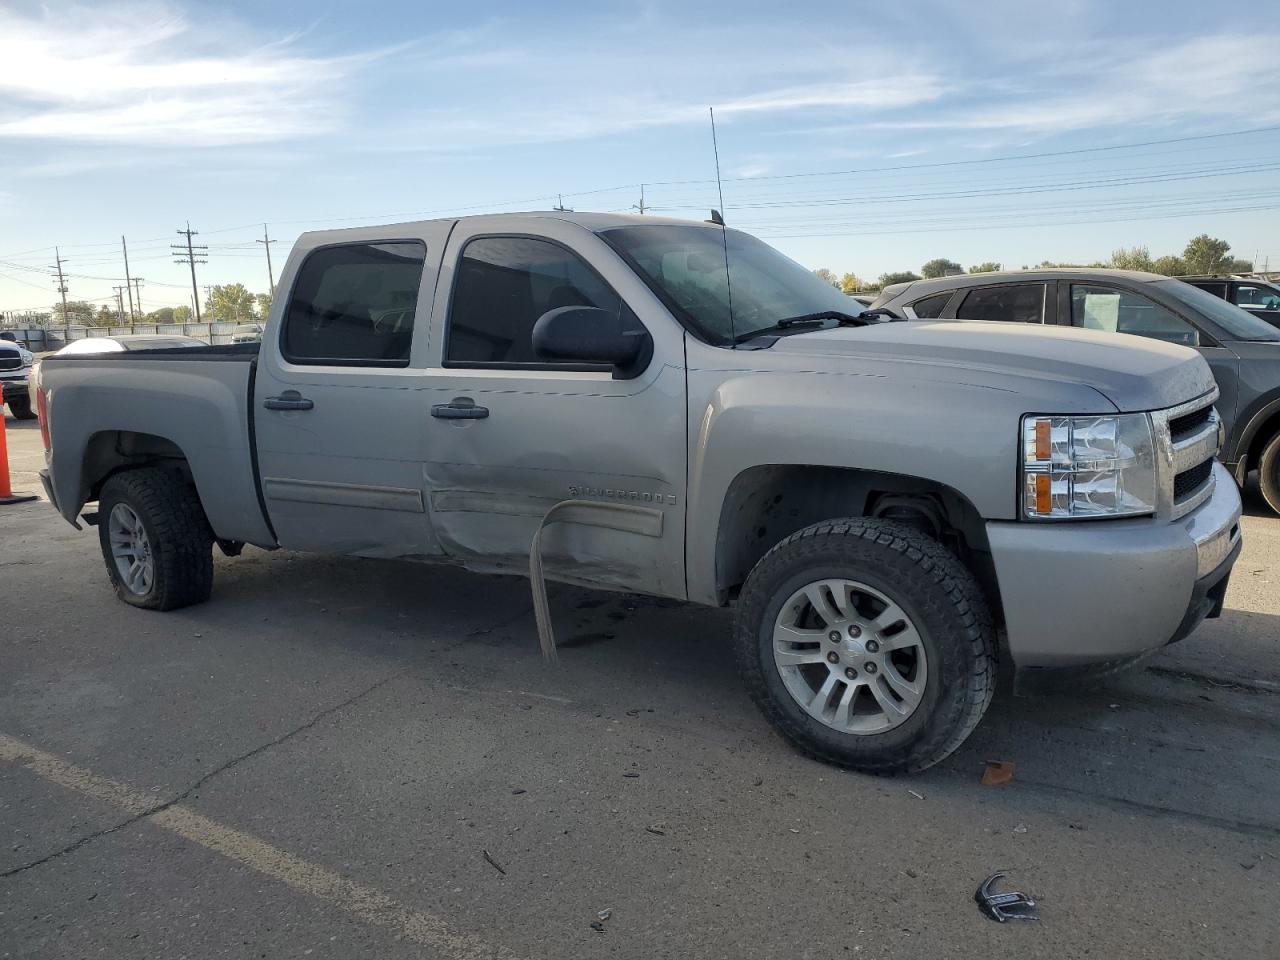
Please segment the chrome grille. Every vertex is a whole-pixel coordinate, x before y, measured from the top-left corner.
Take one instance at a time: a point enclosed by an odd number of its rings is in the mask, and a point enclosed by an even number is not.
[[[1192,511],[1210,496],[1214,488],[1213,461],[1219,448],[1219,417],[1213,405],[1219,396],[1216,389],[1186,404],[1152,413],[1160,470],[1160,514],[1171,519],[1177,519]]]
[[[22,367],[21,354],[6,351],[0,354],[0,371],[16,370]]]

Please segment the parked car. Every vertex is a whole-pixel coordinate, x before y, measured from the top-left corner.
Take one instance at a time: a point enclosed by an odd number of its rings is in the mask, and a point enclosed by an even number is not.
[[[864,307],[869,307],[875,298],[875,294],[853,294],[849,296],[859,304]]]
[[[69,342],[52,356],[58,356],[172,349],[208,346],[205,342],[193,337],[178,335],[139,334],[131,335],[88,337]]]
[[[231,339],[231,343],[251,343],[260,341],[262,336],[263,328],[261,324],[255,323],[242,324],[237,325],[232,332]]]
[[[1280,286],[1270,281],[1230,276],[1186,276],[1179,279],[1205,290],[1266,320],[1274,326],[1280,327]]]
[[[1250,472],[1257,469],[1263,497],[1271,508],[1280,513],[1280,330],[1254,315],[1181,280],[1146,273],[1097,269],[1074,269],[994,273],[911,282],[887,287],[873,305],[910,318],[1011,321],[1126,333],[1193,347],[1208,360],[1221,394],[1217,406],[1226,433],[1220,457],[1241,486]]]
[[[13,341],[6,338],[0,340],[0,407],[7,403],[13,416],[17,419],[25,420],[35,418],[36,414],[32,407],[28,386],[29,377],[34,361],[34,355]]]
[[[243,545],[446,562],[478,571],[529,574],[543,654],[556,655],[543,578],[737,608],[732,647],[749,691],[775,728],[812,756],[873,772],[922,770],[954,751],[978,723],[994,691],[998,647],[1017,669],[1127,661],[1181,638],[1219,611],[1240,543],[1240,495],[1219,463],[1218,392],[1206,361],[1185,347],[1088,331],[991,324],[888,324],[848,312],[849,298],[756,238],[710,225],[646,216],[550,213],[494,215],[303,234],[290,254],[262,342],[159,353],[53,357],[42,364],[36,387],[48,431],[44,488],[65,520],[96,523],[108,575],[123,602],[162,611],[205,600],[212,590],[212,545],[234,556]]]

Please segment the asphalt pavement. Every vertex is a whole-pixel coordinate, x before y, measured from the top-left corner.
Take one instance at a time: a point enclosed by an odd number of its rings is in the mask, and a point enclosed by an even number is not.
[[[973,738],[950,759],[919,777],[884,779],[849,773],[803,759],[773,734],[743,692],[731,663],[727,613],[671,602],[552,587],[552,608],[563,647],[558,666],[540,661],[527,581],[410,564],[249,550],[239,559],[218,558],[212,601],[165,615],[130,609],[112,596],[92,530],[76,531],[42,502],[0,508],[0,957],[628,957],[1273,957],[1280,938],[1280,593],[1280,519],[1268,516],[1253,492],[1225,615],[1111,687],[999,696]],[[999,925],[979,915],[972,896],[981,879],[998,869],[1040,902],[1040,922]],[[39,428],[7,420],[15,486],[38,490]],[[1014,762],[1013,782],[994,788],[979,783],[985,760]]]

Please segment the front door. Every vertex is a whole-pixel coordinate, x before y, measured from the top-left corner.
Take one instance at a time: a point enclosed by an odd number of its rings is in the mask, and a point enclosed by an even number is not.
[[[549,510],[565,500],[626,504],[644,529],[607,529],[580,522],[549,524],[540,538],[546,573],[553,578],[684,597],[684,514],[686,447],[683,334],[656,299],[598,237],[581,227],[550,218],[537,221],[537,236],[528,235],[529,219],[495,218],[487,221],[462,221],[451,237],[441,269],[439,298],[429,379],[434,414],[426,441],[431,520],[444,549],[470,567],[528,573],[531,544]],[[628,379],[616,379],[611,368],[547,363],[534,353],[531,338],[534,323],[548,310],[575,305],[634,311],[654,338],[654,354],[644,369]]]
[[[413,362],[414,353],[425,341],[438,259],[448,228],[402,240],[357,240],[323,244],[293,253],[279,289],[290,291],[271,338],[263,343],[255,390],[254,409],[259,468],[265,507],[279,543],[288,548],[378,556],[426,555],[439,552],[427,521],[423,477],[425,404],[420,365]]]

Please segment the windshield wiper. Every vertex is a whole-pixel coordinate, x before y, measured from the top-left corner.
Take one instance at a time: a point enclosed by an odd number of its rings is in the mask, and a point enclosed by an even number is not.
[[[783,329],[799,324],[819,322],[826,320],[836,320],[842,326],[846,325],[857,326],[865,325],[868,321],[863,319],[863,315],[856,315],[833,310],[815,312],[782,319],[766,329]]]
[[[765,335],[800,325],[820,323],[827,320],[836,320],[839,326],[862,326],[877,323],[879,316],[887,316],[893,319],[898,319],[887,311],[865,311],[857,315],[836,310],[825,310],[781,319],[770,325],[738,336],[734,342],[741,343]]]

